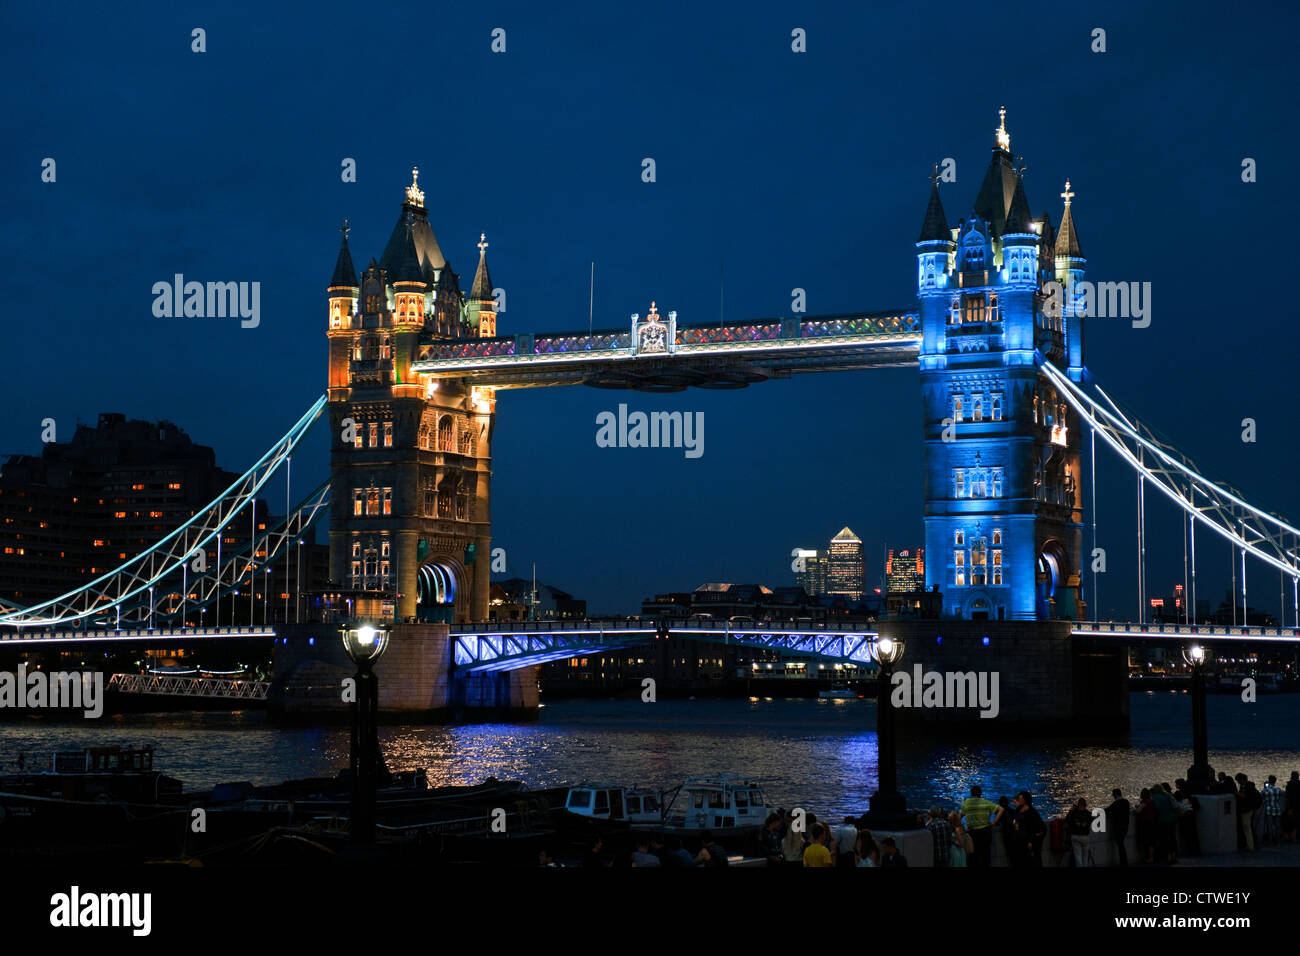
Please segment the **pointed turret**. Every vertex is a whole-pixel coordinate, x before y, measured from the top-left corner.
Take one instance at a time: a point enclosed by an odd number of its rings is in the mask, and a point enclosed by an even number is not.
[[[486,261],[486,249],[488,245],[486,241],[485,234],[481,234],[479,246],[480,250],[480,257],[471,289],[470,298],[480,300],[491,300],[493,296],[493,287]]]
[[[1070,189],[1070,183],[1067,179],[1065,190],[1061,195],[1065,200],[1064,212],[1060,228],[1056,236],[1055,253],[1057,257],[1083,258],[1073,220],[1071,209],[1071,200],[1075,194]]]
[[[357,275],[350,253],[347,237],[349,229],[346,217],[340,229],[342,236],[341,244],[333,274],[328,289],[359,289],[359,283]]]
[[[1025,194],[1023,183],[1023,176],[1018,176],[1015,188],[1002,231],[1002,235],[1017,234],[1035,234],[1032,223],[1032,218]]]
[[[465,312],[468,323],[482,337],[496,336],[495,308],[496,304],[493,285],[486,260],[486,249],[489,245],[483,232],[478,245],[480,257],[469,296],[465,305]]]
[[[425,192],[418,187],[418,166],[412,172],[413,183],[405,189],[405,197],[399,217],[379,262],[392,276],[395,272],[396,261],[403,253],[408,225],[412,233],[424,282],[434,282],[429,270],[441,271],[447,264],[428,221],[424,200]]]
[[[413,225],[408,224],[405,241],[402,245],[396,258],[389,269],[390,281],[395,284],[400,283],[415,283],[424,284],[425,280],[414,238],[414,230]]]
[[[1009,207],[1013,199],[1018,178],[1012,163],[1009,133],[1005,127],[1005,106],[1000,111],[1001,123],[995,134],[995,145],[989,165],[974,205],[974,211],[981,218],[989,222],[994,236],[1001,236]]]
[[[951,240],[951,233],[947,223],[938,188],[938,179],[936,175],[932,180],[932,188],[920,236],[917,241],[922,242],[939,240],[946,241]]]

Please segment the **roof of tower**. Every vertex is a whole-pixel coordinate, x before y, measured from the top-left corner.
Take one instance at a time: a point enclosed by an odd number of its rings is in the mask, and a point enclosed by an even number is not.
[[[340,229],[343,236],[333,275],[328,288],[343,287],[359,288],[359,284],[356,271],[351,257],[347,239],[349,228],[345,218]]]
[[[414,240],[414,232],[413,225],[408,224],[405,239],[395,260],[389,270],[389,282],[424,282],[425,280],[421,264]]]
[[[406,199],[379,264],[393,274],[395,261],[402,252],[408,224],[411,228],[419,263],[425,280],[432,281],[430,270],[442,270],[447,264],[428,221],[424,200],[424,193],[414,182],[405,191]],[[418,176],[418,169],[413,171],[413,179]]]
[[[932,177],[932,188],[920,236],[918,242],[937,240],[951,240],[951,235],[942,205],[937,185],[938,177]]]
[[[480,250],[480,257],[471,289],[470,298],[478,300],[491,300],[493,296],[493,287],[486,261],[486,249],[488,245],[484,233],[481,233],[480,242],[478,246]]]
[[[851,529],[846,526],[832,540],[832,542],[838,541],[855,542],[861,543],[861,541]]]
[[[1023,176],[1017,176],[1017,181],[1004,225],[1003,233],[1025,234],[1033,232],[1032,225],[1032,218],[1023,187]]]
[[[995,143],[990,162],[974,205],[975,214],[990,223],[994,235],[1001,235],[1008,211],[1014,195],[1018,178],[1013,167],[1009,146],[1010,138],[1005,126],[1005,107],[999,111],[1003,122],[995,134]]]
[[[1078,258],[1083,257],[1072,215],[1071,206],[1071,200],[1075,194],[1070,189],[1070,184],[1067,179],[1065,191],[1061,194],[1065,201],[1064,213],[1060,227],[1056,237],[1055,248],[1056,255]]]

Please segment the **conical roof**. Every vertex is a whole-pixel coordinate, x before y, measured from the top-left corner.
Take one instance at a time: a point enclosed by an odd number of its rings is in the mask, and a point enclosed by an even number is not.
[[[1023,187],[1023,176],[1018,176],[1012,199],[1007,213],[1007,217],[1002,230],[1002,234],[1029,234],[1033,232],[1031,215]]]
[[[977,215],[990,223],[993,235],[1002,235],[1007,213],[1013,199],[1018,178],[1012,166],[1010,154],[999,148],[995,148],[974,205],[974,210]]]
[[[351,257],[347,239],[346,219],[342,228],[343,236],[341,245],[332,277],[328,288],[344,287],[359,288],[359,284],[355,268]]]
[[[1074,224],[1070,205],[1067,200],[1064,210],[1062,222],[1056,237],[1055,252],[1057,256],[1066,256],[1076,258],[1084,258],[1081,249]]]
[[[937,240],[951,240],[951,233],[947,224],[938,189],[937,178],[932,182],[932,188],[920,236],[917,241],[921,242]]]
[[[380,265],[389,271],[390,276],[394,275],[396,260],[402,253],[408,227],[410,227],[421,270],[428,268],[439,270],[445,267],[446,262],[427,219],[426,209],[405,203],[380,260]]]
[[[389,271],[390,282],[421,282],[425,281],[418,252],[415,245],[413,225],[408,224],[405,241],[400,248],[398,254]]]
[[[480,257],[469,296],[470,299],[487,301],[493,299],[493,287],[486,261],[486,249],[488,244],[483,233],[479,244],[480,252]]]

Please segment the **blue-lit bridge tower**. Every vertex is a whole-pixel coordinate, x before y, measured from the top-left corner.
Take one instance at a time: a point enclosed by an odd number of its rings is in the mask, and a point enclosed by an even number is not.
[[[1086,615],[1081,593],[1082,537],[1080,462],[1081,429],[1066,400],[1037,372],[1036,353],[1078,380],[1083,368],[1081,324],[1067,292],[1050,295],[1053,280],[1066,289],[1082,278],[1084,261],[1073,225],[1068,182],[1060,231],[1054,231],[1049,214],[1031,217],[1022,172],[1014,167],[1004,110],[989,165],[969,216],[948,227],[935,176],[917,248],[919,309],[923,334],[919,360],[924,412],[926,585],[943,593],[943,616],[950,619],[1011,620],[1083,619]]]

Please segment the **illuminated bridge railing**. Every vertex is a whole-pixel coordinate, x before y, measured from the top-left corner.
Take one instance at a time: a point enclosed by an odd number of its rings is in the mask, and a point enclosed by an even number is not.
[[[884,343],[921,336],[919,313],[900,310],[867,314],[852,313],[802,318],[782,318],[716,326],[678,327],[673,352],[680,357],[698,351],[711,353],[720,350],[752,351],[770,348],[797,349],[803,346],[869,345],[878,340]],[[418,365],[425,371],[528,362],[547,357],[599,358],[632,354],[631,329],[605,329],[587,333],[522,334],[517,336],[423,343],[419,350]]]
[[[0,644],[58,644],[96,642],[177,640],[182,641],[249,638],[273,638],[277,635],[273,626],[255,626],[249,627],[225,626],[201,628],[172,628],[100,630],[95,629],[50,631],[30,630],[0,630]]]
[[[785,655],[875,667],[873,652],[878,633],[852,625],[819,625],[775,624],[735,625],[725,622],[699,621],[672,622],[661,625],[645,621],[568,621],[475,625],[458,625],[452,628],[455,669],[472,673],[511,670],[587,654],[607,653],[652,643],[658,637],[687,637],[707,642],[769,650]]]
[[[1071,635],[1078,637],[1120,638],[1130,640],[1179,640],[1269,642],[1300,643],[1300,628],[1229,625],[1146,624],[1117,622],[1078,622],[1071,628]]]
[[[266,701],[271,684],[265,681],[223,678],[180,676],[126,674],[114,674],[109,677],[108,690],[119,693],[199,698]]]

